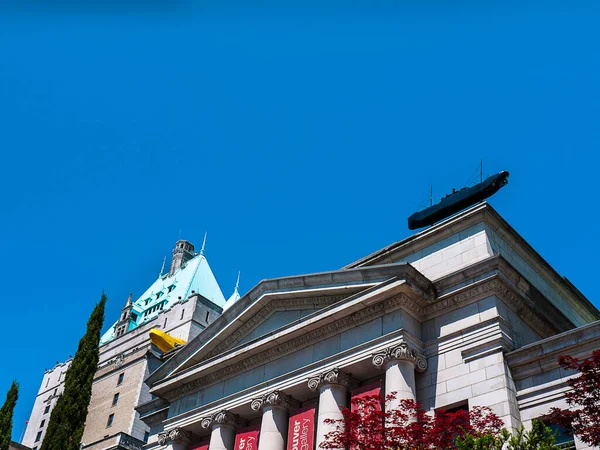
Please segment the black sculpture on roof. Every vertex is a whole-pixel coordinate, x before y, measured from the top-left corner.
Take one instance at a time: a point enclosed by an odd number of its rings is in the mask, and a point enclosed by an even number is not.
[[[440,202],[425,209],[411,215],[408,219],[408,228],[412,230],[425,227],[433,224],[443,219],[491,196],[508,183],[509,172],[503,171],[485,179],[481,182],[473,186],[456,191],[456,190],[442,198]]]

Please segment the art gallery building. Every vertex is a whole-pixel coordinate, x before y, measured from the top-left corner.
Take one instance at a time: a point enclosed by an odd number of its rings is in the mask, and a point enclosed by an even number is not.
[[[557,367],[558,355],[587,356],[600,346],[600,312],[565,278],[560,275],[487,203],[483,203],[338,270],[262,281],[228,308],[192,341],[164,356],[164,362],[146,381],[153,399],[136,407],[141,419],[150,426],[150,439],[144,448],[182,450],[316,450],[331,427],[323,420],[341,418],[341,409],[349,405],[352,397],[367,392],[398,393],[398,397],[416,399],[428,410],[490,406],[511,430],[547,414],[551,406],[565,407],[566,380],[572,375]],[[578,441],[571,448],[587,448]]]

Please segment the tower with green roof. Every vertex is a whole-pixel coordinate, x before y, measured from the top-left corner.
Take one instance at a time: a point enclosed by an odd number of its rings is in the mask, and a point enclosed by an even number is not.
[[[134,409],[135,405],[152,400],[147,387],[143,381],[165,356],[150,343],[149,330],[157,328],[187,342],[196,336],[222,313],[226,303],[228,307],[239,298],[238,284],[227,302],[209,264],[205,254],[206,239],[198,253],[188,240],[178,240],[173,248],[171,264],[168,272],[160,274],[141,295],[129,294],[119,316],[102,335],[100,343],[100,360],[94,381],[88,417],[83,437],[84,449],[103,450],[127,448],[128,442],[143,443],[148,427],[140,420]],[[50,412],[62,390],[64,374],[70,364],[70,360],[46,371],[28,424],[23,443],[32,449],[41,446]]]

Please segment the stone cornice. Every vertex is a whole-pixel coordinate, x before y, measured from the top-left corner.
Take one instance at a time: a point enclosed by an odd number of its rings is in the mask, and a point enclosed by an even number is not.
[[[147,378],[147,383],[152,387],[173,374],[194,366],[211,351],[236,328],[247,320],[246,315],[253,315],[253,310],[264,306],[276,299],[287,299],[323,295],[345,295],[348,299],[360,292],[383,283],[387,280],[395,278],[404,280],[412,295],[430,300],[436,296],[432,283],[409,264],[395,264],[386,266],[361,268],[349,270],[341,270],[261,281],[258,285],[240,299],[213,322],[196,338]]]
[[[227,410],[222,410],[208,417],[203,418],[200,423],[203,429],[210,429],[218,425],[231,426],[236,428],[240,428],[246,425],[247,421],[243,419],[238,415],[231,412]]]
[[[357,381],[353,379],[351,375],[338,368],[334,368],[322,373],[308,379],[308,387],[313,391],[319,391],[320,389],[333,384],[342,386],[348,389],[357,384]]]
[[[226,365],[230,358],[225,357],[222,364],[218,364],[218,370],[199,378],[187,382],[160,395],[171,401],[233,375],[244,372],[260,365],[270,360],[281,357],[345,331],[383,315],[387,312],[393,311],[413,302],[406,294],[400,294],[379,302],[315,329],[305,332],[294,338],[273,346],[267,350],[250,355],[243,360]]]
[[[372,361],[373,365],[378,368],[384,368],[387,363],[394,360],[403,361],[408,361],[414,364],[416,370],[423,373],[427,368],[427,359],[423,354],[409,347],[408,343],[402,342],[398,344],[387,348],[374,354]]]
[[[233,347],[237,344],[270,316],[274,313],[281,310],[308,308],[323,308],[343,299],[347,295],[336,295],[334,296],[324,296],[303,298],[281,299],[277,299],[273,300],[258,311],[241,326],[238,328],[204,357],[201,361],[209,359]]]
[[[158,443],[161,445],[165,445],[171,442],[179,442],[189,444],[192,439],[192,435],[190,432],[178,427],[177,428],[167,431],[158,434]]]
[[[251,400],[251,408],[256,411],[257,411],[269,406],[286,408],[289,412],[300,407],[300,402],[296,400],[292,397],[278,390],[265,394],[262,396]]]

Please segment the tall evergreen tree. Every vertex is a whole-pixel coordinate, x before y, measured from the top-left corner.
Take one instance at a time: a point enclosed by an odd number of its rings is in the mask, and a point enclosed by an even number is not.
[[[88,321],[86,333],[81,339],[76,353],[70,366],[65,375],[65,387],[51,414],[46,434],[40,450],[78,450],[80,446],[92,391],[92,384],[98,363],[100,334],[104,319],[104,311],[107,298],[103,292],[101,299],[94,309]]]
[[[18,398],[18,392],[19,386],[17,382],[13,380],[11,387],[7,393],[5,402],[0,410],[0,450],[8,450],[11,440],[13,411]]]

